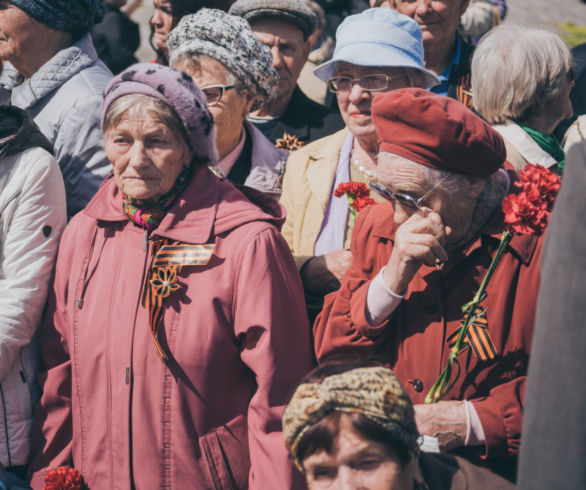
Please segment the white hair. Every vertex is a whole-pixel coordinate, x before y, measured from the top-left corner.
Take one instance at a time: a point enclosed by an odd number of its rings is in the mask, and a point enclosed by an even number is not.
[[[490,31],[480,42],[476,48],[471,65],[471,79],[475,109],[491,124],[503,123],[506,119],[524,120],[528,117],[542,112],[558,99],[563,80],[567,76],[573,64],[571,53],[562,39],[555,34],[542,30],[512,25],[502,25]]]

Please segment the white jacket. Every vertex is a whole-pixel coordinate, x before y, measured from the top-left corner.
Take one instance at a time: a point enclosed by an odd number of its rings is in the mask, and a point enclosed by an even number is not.
[[[63,179],[57,161],[45,150],[35,147],[10,156],[0,158],[0,460],[3,466],[23,465],[29,462],[29,435],[34,405],[39,395],[39,389],[34,380],[38,356],[36,343],[33,339],[41,320],[60,236],[66,222],[66,205]]]

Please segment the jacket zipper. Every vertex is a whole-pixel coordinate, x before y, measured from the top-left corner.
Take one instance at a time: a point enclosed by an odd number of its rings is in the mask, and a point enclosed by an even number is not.
[[[133,320],[130,341],[130,349],[128,365],[125,368],[125,381],[129,388],[128,426],[129,450],[129,464],[130,482],[131,488],[135,489],[133,470],[132,426],[133,387],[133,368],[134,340],[136,328],[136,324],[138,313],[141,303],[141,299],[143,292],[144,283],[149,264],[149,239],[147,230],[143,230],[142,245],[143,252],[145,252],[143,266],[143,271],[141,281],[141,288],[138,297]]]
[[[6,446],[8,461],[8,467],[12,467],[11,456],[8,426],[6,408],[4,393],[1,382],[0,384],[0,396],[2,399],[3,415],[4,429],[6,442]]]

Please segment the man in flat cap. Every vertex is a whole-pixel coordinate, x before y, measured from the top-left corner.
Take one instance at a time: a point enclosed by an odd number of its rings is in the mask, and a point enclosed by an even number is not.
[[[331,134],[343,128],[344,124],[340,114],[313,101],[303,93],[297,85],[299,74],[308,57],[310,46],[308,39],[316,27],[317,20],[315,15],[302,0],[237,0],[229,10],[230,14],[243,17],[250,23],[252,30],[262,43],[270,47],[273,59],[273,67],[278,71],[280,79],[277,96],[274,101],[266,104],[249,116],[249,120],[273,142],[283,137],[285,133],[296,137],[303,144]]]
[[[457,357],[462,371],[442,402],[424,406],[424,399],[445,365],[462,320],[462,306],[472,300],[497,250],[504,227],[501,201],[511,189],[512,175],[502,169],[506,153],[502,137],[485,122],[455,100],[413,87],[385,93],[375,99],[371,108],[379,143],[377,184],[370,184],[389,200],[366,208],[359,216],[352,235],[353,260],[339,291],[326,297],[324,308],[314,327],[316,351],[319,361],[334,358],[374,357],[392,366],[414,404],[420,433],[438,438],[440,449],[453,451],[510,479],[514,479],[520,441],[525,380],[535,314],[542,240],[532,235],[514,236],[490,281],[471,335],[466,337],[467,349]]]

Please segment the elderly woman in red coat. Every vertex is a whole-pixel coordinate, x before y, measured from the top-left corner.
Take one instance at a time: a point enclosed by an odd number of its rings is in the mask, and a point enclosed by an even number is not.
[[[504,228],[500,202],[511,189],[511,176],[501,168],[505,160],[504,140],[487,124],[458,102],[417,89],[403,89],[379,96],[373,104],[373,116],[379,139],[379,161],[378,188],[391,201],[367,208],[358,219],[352,241],[353,262],[339,291],[328,296],[322,313],[314,328],[318,360],[336,357],[377,357],[392,366],[414,403],[420,433],[437,437],[441,450],[454,450],[513,479],[520,439],[525,380],[539,279],[540,240],[532,236],[514,236],[488,286],[480,322],[483,344],[473,344],[458,358],[463,371],[444,401],[428,406],[422,402],[446,363],[452,340],[462,321],[462,306],[473,298],[496,251]]]
[[[54,282],[41,335],[43,362],[43,395],[35,415],[31,487],[41,489],[48,471],[67,464],[81,472],[90,488],[126,489],[299,488],[302,482],[289,461],[281,433],[281,416],[287,399],[297,382],[311,367],[310,340],[300,279],[291,254],[279,231],[285,212],[275,201],[251,189],[239,188],[217,178],[207,167],[217,161],[214,125],[202,92],[186,74],[155,64],[136,64],[113,79],[104,97],[102,123],[106,152],[114,170],[85,209],[72,219],[61,239]]]

